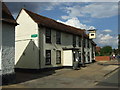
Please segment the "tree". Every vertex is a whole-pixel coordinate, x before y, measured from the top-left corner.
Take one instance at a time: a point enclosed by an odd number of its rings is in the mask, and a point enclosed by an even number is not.
[[[117,54],[115,55],[119,54],[119,50],[118,49],[114,49],[111,51],[115,53],[113,54]]]
[[[104,46],[100,51],[101,56],[109,56],[112,52],[112,47],[110,46]]]

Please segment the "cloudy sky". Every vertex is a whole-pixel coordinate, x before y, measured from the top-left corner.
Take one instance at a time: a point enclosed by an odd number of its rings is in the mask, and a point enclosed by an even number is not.
[[[25,8],[36,13],[53,19],[59,22],[61,22],[78,28],[87,29],[85,30],[93,29],[97,29],[97,38],[93,40],[98,44],[96,45],[103,47],[101,46],[109,45],[113,47],[113,48],[117,48],[118,44],[117,45],[118,39],[117,41],[118,29],[118,3],[116,2],[25,2],[6,2],[6,4],[12,13],[15,18],[18,14],[21,8]]]

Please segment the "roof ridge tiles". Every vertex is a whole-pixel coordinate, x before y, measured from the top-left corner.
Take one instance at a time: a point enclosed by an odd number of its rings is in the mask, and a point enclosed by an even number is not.
[[[22,9],[25,10],[28,15],[38,24],[42,26],[46,26],[46,27],[55,29],[66,32],[78,35],[80,35],[84,34],[85,38],[86,36],[85,29],[81,29],[68,25],[58,22],[57,21],[52,19],[38,14],[28,10],[24,8]]]

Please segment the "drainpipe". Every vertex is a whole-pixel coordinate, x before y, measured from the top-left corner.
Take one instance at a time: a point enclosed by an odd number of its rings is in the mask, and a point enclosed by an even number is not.
[[[40,57],[42,56],[40,56],[41,54],[40,50],[41,52],[40,43],[40,34],[39,36],[40,32],[40,27],[39,29],[40,26],[38,24],[38,47],[39,53],[38,51],[39,56],[38,54],[39,64],[39,70],[41,67],[41,61],[40,63],[41,59]]]

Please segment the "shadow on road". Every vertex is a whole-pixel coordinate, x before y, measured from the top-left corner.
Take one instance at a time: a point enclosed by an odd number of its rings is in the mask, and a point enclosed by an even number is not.
[[[119,75],[120,69],[118,69],[111,74],[113,75],[108,75],[110,76],[100,82],[95,86],[99,87],[116,87],[116,88],[120,87],[120,83],[119,80],[120,82]]]
[[[13,83],[5,84],[2,86],[7,85],[9,85],[21,83],[32,80],[44,77],[51,75],[55,73],[56,73],[55,70],[56,69],[51,69],[37,70],[27,70],[23,69],[25,70],[21,69],[15,69],[15,79]]]

